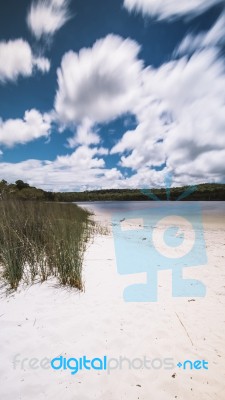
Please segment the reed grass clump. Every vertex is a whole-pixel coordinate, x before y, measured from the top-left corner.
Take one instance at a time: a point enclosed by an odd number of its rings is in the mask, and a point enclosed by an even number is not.
[[[3,199],[0,203],[0,277],[11,289],[16,290],[21,281],[31,284],[37,281],[45,282],[49,277],[56,277],[61,285],[70,286],[82,290],[83,286],[82,279],[82,265],[84,252],[88,241],[94,230],[93,222],[90,218],[88,211],[84,210],[73,204],[31,202],[14,200],[4,201]]]

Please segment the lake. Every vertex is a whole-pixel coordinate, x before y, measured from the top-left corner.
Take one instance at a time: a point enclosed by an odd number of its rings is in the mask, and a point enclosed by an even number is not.
[[[222,215],[225,216],[225,201],[217,201],[213,202],[207,201],[194,202],[186,201],[182,201],[178,202],[174,201],[134,201],[95,201],[93,202],[76,202],[77,205],[90,211],[98,214],[100,213],[111,214],[119,212],[119,213],[137,211],[144,212],[148,210],[155,212],[158,210],[163,208],[169,210],[170,208],[173,212],[181,210],[181,208],[186,208],[190,210],[194,210],[197,207],[201,209],[203,215],[216,216]]]

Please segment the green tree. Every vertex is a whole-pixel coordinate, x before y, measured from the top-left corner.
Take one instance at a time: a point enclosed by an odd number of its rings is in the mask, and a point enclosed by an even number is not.
[[[19,191],[20,190],[25,189],[25,188],[29,188],[29,184],[26,183],[21,180],[17,180],[15,183]]]

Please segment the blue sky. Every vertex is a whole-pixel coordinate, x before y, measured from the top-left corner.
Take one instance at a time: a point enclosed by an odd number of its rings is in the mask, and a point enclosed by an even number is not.
[[[174,185],[224,181],[225,135],[225,75],[224,52],[225,0],[115,0],[111,1],[95,0],[22,0],[15,6],[15,1],[9,0],[0,5],[0,178],[11,182],[20,179],[47,190],[79,190],[109,188],[162,187],[166,173],[173,173]]]

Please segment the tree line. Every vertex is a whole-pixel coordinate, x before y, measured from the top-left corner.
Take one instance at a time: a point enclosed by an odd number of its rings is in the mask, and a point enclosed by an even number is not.
[[[147,189],[143,190],[137,189],[111,189],[77,192],[55,192],[45,191],[29,185],[21,180],[18,180],[14,183],[9,183],[4,179],[0,181],[0,200],[14,199],[36,201],[68,202],[104,201],[139,201],[154,200],[156,197],[161,200],[168,200],[168,190],[163,188],[159,189]],[[225,184],[206,183],[208,184],[204,184],[196,185],[196,190],[193,192],[189,186],[171,188],[170,193],[170,200],[177,200],[177,199],[193,201],[225,201]],[[187,193],[187,197],[182,197],[184,193]]]

